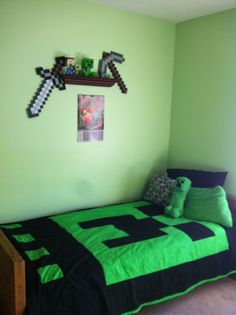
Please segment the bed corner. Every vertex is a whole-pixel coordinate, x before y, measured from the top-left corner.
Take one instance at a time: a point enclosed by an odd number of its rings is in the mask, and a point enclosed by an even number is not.
[[[25,311],[26,303],[25,280],[25,262],[5,235],[0,228],[0,284],[1,282],[0,291],[0,315],[23,315]]]

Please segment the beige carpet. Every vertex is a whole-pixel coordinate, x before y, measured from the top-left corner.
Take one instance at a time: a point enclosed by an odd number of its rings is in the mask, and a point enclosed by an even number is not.
[[[230,278],[225,278],[217,281],[205,284],[195,289],[186,295],[177,298],[160,304],[144,308],[137,315],[236,315],[236,282]]]

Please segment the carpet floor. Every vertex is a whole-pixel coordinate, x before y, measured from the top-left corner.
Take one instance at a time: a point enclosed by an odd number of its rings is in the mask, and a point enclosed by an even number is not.
[[[205,284],[195,289],[189,293],[185,295],[166,302],[151,306],[143,308],[137,315],[236,315],[236,282],[230,278],[225,278],[209,283]]]

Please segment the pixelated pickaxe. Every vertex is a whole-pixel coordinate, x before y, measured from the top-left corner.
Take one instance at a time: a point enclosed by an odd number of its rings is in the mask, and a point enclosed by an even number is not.
[[[107,68],[108,66],[114,78],[115,79],[116,79],[118,85],[122,93],[127,93],[127,88],[119,73],[114,64],[113,61],[120,63],[121,63],[125,60],[123,56],[123,55],[120,54],[112,51],[110,53],[104,52],[103,53],[102,59],[99,61],[99,65],[98,72],[100,77],[105,77],[105,76]]]
[[[52,69],[51,71],[47,69],[45,71],[42,67],[36,68],[36,73],[41,76],[43,80],[34,97],[30,105],[27,109],[27,113],[30,118],[38,116],[47,100],[51,92],[54,87],[58,88],[59,90],[63,90],[66,88],[63,80],[60,75],[61,69],[62,67],[65,63],[65,57],[58,57],[54,59],[56,59],[56,63]]]

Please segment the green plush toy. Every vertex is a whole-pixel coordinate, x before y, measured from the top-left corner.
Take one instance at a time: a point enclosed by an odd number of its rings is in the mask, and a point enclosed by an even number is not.
[[[183,215],[184,203],[187,194],[191,186],[191,182],[188,178],[184,177],[178,177],[176,180],[174,191],[171,197],[169,204],[165,209],[165,215],[173,218],[177,218]]]

